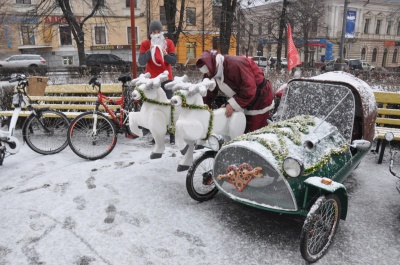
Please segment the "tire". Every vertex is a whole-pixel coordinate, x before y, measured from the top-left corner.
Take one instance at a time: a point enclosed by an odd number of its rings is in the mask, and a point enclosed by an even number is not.
[[[335,234],[340,221],[341,211],[341,203],[338,197],[334,193],[327,196],[320,196],[309,212],[303,226],[300,241],[300,250],[304,259],[310,263],[314,263],[326,254]]]
[[[134,136],[134,138],[135,138],[139,137],[131,131],[129,125],[129,112],[139,112],[141,108],[142,104],[142,102],[137,100],[131,99],[128,103],[125,109],[127,112],[125,112],[124,123],[125,129],[126,127],[126,132],[130,135]]]
[[[212,178],[212,173],[214,164],[215,154],[217,154],[213,151],[207,151],[197,158],[196,158],[191,166],[188,171],[186,179],[186,187],[190,197],[195,200],[201,202],[209,200],[213,198],[217,194],[218,190],[215,185]]]
[[[4,144],[0,143],[0,166],[4,164],[3,163],[5,156],[6,152],[5,154],[6,151],[5,146],[2,145]]]
[[[42,111],[38,111],[39,117],[32,114],[27,118],[23,125],[23,138],[31,149],[36,152],[45,155],[55,154],[58,153],[67,147],[68,143],[66,138],[69,125],[69,121],[67,117],[62,113],[58,111],[50,110],[44,110]],[[45,131],[41,124],[43,124],[48,131]]]
[[[85,112],[76,117],[70,124],[67,135],[68,143],[74,153],[83,159],[94,160],[102,158],[108,155],[115,147],[117,140],[117,132],[114,123],[104,113],[97,112],[97,134],[93,136],[94,112]]]

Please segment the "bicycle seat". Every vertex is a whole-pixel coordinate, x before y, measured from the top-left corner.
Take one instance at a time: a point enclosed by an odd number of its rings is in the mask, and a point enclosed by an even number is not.
[[[119,81],[123,83],[125,83],[132,80],[131,76],[127,75],[123,75],[125,76],[121,76],[118,78],[118,82]]]

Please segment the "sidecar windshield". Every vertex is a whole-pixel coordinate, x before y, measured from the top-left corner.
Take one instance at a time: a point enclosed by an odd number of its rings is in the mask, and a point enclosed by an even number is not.
[[[280,120],[286,120],[301,115],[311,115],[322,119],[337,127],[342,136],[350,143],[351,139],[351,134],[353,126],[354,117],[355,101],[353,94],[348,87],[338,84],[333,84],[318,82],[312,82],[300,80],[289,82],[286,93],[286,97],[281,102],[282,106],[278,118]]]

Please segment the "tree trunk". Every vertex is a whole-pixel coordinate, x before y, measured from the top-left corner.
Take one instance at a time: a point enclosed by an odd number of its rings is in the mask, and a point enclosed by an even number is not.
[[[221,13],[220,35],[220,50],[221,54],[227,54],[229,53],[230,43],[231,34],[234,15],[234,12],[236,9],[237,0],[223,0],[222,2]]]
[[[277,55],[276,69],[279,70],[281,69],[281,60],[283,41],[283,33],[286,26],[286,11],[288,4],[289,4],[287,0],[284,0],[283,3],[282,11],[280,19],[279,34],[278,38]]]

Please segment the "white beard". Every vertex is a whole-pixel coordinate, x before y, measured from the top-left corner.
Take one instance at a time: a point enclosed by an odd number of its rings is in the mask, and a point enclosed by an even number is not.
[[[150,35],[151,39],[151,45],[154,46],[158,46],[162,48],[160,49],[166,49],[167,46],[163,31],[159,34],[152,34]]]

